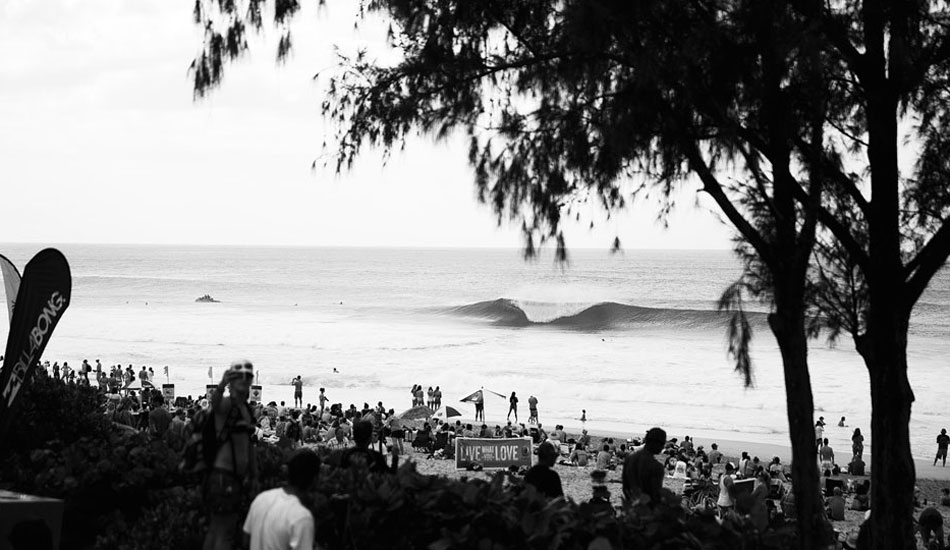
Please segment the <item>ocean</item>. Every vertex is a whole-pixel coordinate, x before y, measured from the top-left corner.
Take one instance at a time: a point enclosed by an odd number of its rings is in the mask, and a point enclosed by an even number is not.
[[[685,435],[789,445],[780,353],[762,315],[756,316],[753,349],[755,386],[746,390],[726,354],[724,317],[714,311],[720,292],[740,275],[740,266],[730,251],[632,250],[613,255],[604,250],[572,250],[568,265],[556,264],[550,254],[528,263],[513,249],[262,248],[98,245],[62,245],[73,272],[73,298],[43,357],[76,366],[83,361],[153,367],[157,383],[173,382],[177,395],[201,395],[234,358],[248,358],[256,365],[265,400],[292,402],[292,377],[303,376],[305,402],[314,402],[321,386],[334,404],[383,403],[399,412],[410,406],[412,385],[441,386],[444,401],[473,419],[473,406],[458,400],[482,387],[506,397],[487,394],[486,411],[490,425],[503,422],[512,390],[521,398],[519,414],[526,421],[528,396],[538,397],[541,423],[579,429],[582,410],[586,410],[588,429],[641,435],[651,426],[663,426],[673,438]],[[916,395],[911,430],[914,456],[931,458],[938,429],[946,426],[950,393],[945,370],[950,351],[950,275],[944,269],[921,299],[912,321],[909,350],[910,376]],[[812,341],[810,367],[817,411],[830,424],[825,436],[847,457],[852,427],[860,427],[871,445],[868,374],[847,335],[832,348],[824,341]],[[8,243],[0,250],[21,269],[41,246]],[[197,303],[195,298],[208,293],[220,303]],[[841,415],[847,417],[848,428],[834,427]]]

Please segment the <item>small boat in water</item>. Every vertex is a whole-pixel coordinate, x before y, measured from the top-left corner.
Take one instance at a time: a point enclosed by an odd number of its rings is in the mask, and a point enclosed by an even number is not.
[[[198,298],[194,301],[196,302],[209,303],[220,303],[218,302],[220,301],[213,298],[208,294],[206,294]]]

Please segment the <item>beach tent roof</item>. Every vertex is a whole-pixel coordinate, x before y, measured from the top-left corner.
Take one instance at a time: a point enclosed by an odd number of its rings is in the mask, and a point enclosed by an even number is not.
[[[398,417],[403,420],[418,420],[427,419],[432,416],[433,412],[430,408],[423,405],[419,405],[411,408],[399,414]]]

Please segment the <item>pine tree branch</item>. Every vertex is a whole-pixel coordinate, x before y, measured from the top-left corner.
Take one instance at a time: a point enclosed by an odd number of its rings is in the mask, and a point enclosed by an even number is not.
[[[905,307],[912,308],[924,291],[935,274],[945,263],[950,255],[950,220],[945,220],[940,228],[917,255],[904,267],[906,283],[906,300]]]

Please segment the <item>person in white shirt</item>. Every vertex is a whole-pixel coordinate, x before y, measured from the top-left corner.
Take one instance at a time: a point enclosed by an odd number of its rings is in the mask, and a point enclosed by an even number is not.
[[[302,501],[317,479],[321,462],[320,458],[310,449],[301,449],[288,461],[288,486],[262,492],[253,501],[243,527],[245,535],[245,547],[251,550],[310,550],[314,548],[315,524],[312,514]]]

